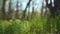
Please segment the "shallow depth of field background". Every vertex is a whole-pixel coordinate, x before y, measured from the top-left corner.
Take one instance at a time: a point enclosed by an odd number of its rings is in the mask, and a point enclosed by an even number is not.
[[[53,1],[49,0],[0,0],[0,34],[59,34],[60,32],[60,0],[51,0]]]

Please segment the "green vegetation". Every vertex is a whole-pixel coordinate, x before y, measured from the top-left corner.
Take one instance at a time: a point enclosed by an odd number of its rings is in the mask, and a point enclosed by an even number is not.
[[[60,0],[28,0],[28,1],[25,1],[25,0],[0,0],[0,34],[60,34],[60,8],[59,7],[60,7]],[[38,6],[38,5],[40,5]],[[26,7],[24,8],[24,7]],[[41,5],[40,4],[41,4]],[[24,10],[23,10],[24,9]]]
[[[7,20],[9,21],[5,20],[0,20],[0,34],[42,34],[55,33],[58,29],[59,31],[60,25],[59,26],[60,22],[60,20],[59,22],[60,18],[59,20],[60,16],[59,18],[57,17],[54,18],[48,17],[43,18],[45,17],[36,17],[32,19],[33,20],[27,21],[26,20],[22,21],[17,19],[15,20]],[[58,26],[58,27],[57,28],[57,26]]]

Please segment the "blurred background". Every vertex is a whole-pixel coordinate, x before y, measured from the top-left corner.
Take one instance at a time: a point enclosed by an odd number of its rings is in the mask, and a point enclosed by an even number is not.
[[[60,34],[60,0],[0,0],[0,34]]]

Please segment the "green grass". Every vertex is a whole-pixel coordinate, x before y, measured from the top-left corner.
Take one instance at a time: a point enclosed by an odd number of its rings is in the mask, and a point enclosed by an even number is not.
[[[38,16],[34,18],[29,21],[23,20],[25,21],[18,20],[20,19],[12,20],[8,20],[10,21],[4,20],[0,20],[0,34],[43,34],[54,33],[58,30],[60,30],[60,24],[59,26],[60,22],[60,16],[54,18],[48,17],[42,17]]]

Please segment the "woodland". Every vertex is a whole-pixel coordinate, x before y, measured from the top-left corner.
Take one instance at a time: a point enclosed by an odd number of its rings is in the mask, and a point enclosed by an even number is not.
[[[60,34],[60,0],[15,0],[15,3],[14,0],[0,0],[0,34]],[[41,1],[39,3],[37,2],[37,4],[35,4],[36,1]],[[24,3],[26,1],[28,2],[26,3],[26,7]],[[35,8],[38,3],[38,8]],[[21,6],[25,6],[25,8]],[[40,7],[39,4],[42,6]],[[38,10],[39,7],[41,8]],[[23,3],[24,5],[22,5]],[[24,1],[24,2],[21,2]],[[21,7],[22,7],[22,8]],[[31,8],[32,7],[32,8]]]

